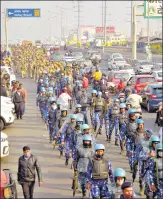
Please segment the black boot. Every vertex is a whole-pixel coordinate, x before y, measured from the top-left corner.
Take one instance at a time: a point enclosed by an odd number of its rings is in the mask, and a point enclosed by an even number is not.
[[[67,167],[69,159],[67,157],[66,159],[65,164]]]
[[[118,139],[115,140],[115,145],[118,146],[119,146],[118,141]]]
[[[99,134],[102,135],[101,128],[99,130]]]
[[[63,151],[60,151],[60,156],[63,156]]]
[[[106,141],[109,141],[109,138],[107,134],[106,139]]]
[[[111,141],[111,135],[109,135],[109,144]]]

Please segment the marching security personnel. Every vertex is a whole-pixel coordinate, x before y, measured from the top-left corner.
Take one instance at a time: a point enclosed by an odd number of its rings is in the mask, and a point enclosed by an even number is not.
[[[93,126],[94,122],[94,108],[95,100],[97,96],[97,91],[96,90],[92,90],[91,93],[91,95],[90,102],[89,102],[91,107],[90,110],[90,116],[92,124]]]
[[[149,140],[153,132],[151,131],[153,130],[147,129],[145,132],[144,138],[142,139],[138,145],[137,147],[136,145],[136,155],[135,153],[134,167],[137,163],[138,161],[139,171],[139,183],[140,191],[139,193],[142,197],[144,194],[144,171],[146,166],[147,160],[149,157],[150,150],[149,147]],[[135,174],[134,173],[136,179],[136,172]],[[137,171],[133,171],[133,173],[135,172]],[[134,179],[133,180],[134,182]]]
[[[119,198],[122,192],[121,187],[124,182],[125,182],[126,178],[126,173],[124,169],[120,168],[116,168],[114,171],[114,182],[113,184],[109,184],[108,187],[107,199],[114,199]]]
[[[75,95],[75,99],[77,104],[80,104],[80,101],[82,93],[82,84],[80,82],[78,85],[78,89],[76,91]]]
[[[82,112],[82,106],[80,104],[76,104],[75,106],[75,110],[74,114],[75,114],[77,119],[79,117],[83,119],[81,120],[85,122],[83,123],[87,123],[88,121],[85,113],[84,115]]]
[[[150,158],[150,159],[148,163],[148,168],[146,176],[147,182],[151,193],[152,191],[153,195],[153,198],[156,197],[159,199],[163,198],[163,143],[160,143],[156,145],[156,151],[155,158]]]
[[[147,175],[147,171],[148,171],[151,160],[152,159],[155,157],[156,157],[156,147],[158,143],[159,145],[160,141],[160,140],[158,136],[152,135],[149,140],[149,151],[146,155],[147,159],[146,159],[147,161],[146,162],[144,174],[143,174],[145,178],[145,190],[144,192],[147,197],[151,195],[152,195],[154,194],[150,192],[154,190],[151,190],[149,184],[149,180],[147,176],[149,175]]]
[[[58,135],[59,133],[58,137],[60,137],[57,139],[61,140],[58,142],[61,142],[58,149],[60,152],[60,156],[63,156],[63,152],[65,148],[64,145],[64,140],[62,140],[60,129],[62,126],[63,125],[64,125],[67,119],[67,116],[68,112],[67,108],[63,107],[61,110],[61,114],[59,119],[58,122],[58,126],[59,130]]]
[[[75,114],[71,114],[70,117],[70,122],[67,122],[63,128],[63,130],[61,132],[61,142],[63,142],[65,147],[65,159],[66,157],[65,165],[68,165],[68,163],[70,156],[70,149],[72,152],[73,146],[73,142],[74,132],[76,124],[76,118]]]
[[[86,195],[86,187],[87,181],[86,183],[87,177],[87,169],[89,161],[93,156],[94,154],[94,150],[92,148],[92,139],[90,135],[84,135],[82,139],[83,141],[83,145],[77,149],[77,150],[74,156],[74,160],[75,170],[79,171],[78,172],[78,179],[81,186],[82,194],[83,197],[87,196]]]
[[[90,128],[88,124],[83,124],[81,127],[81,133],[77,135],[74,147],[75,147],[75,149],[79,148],[82,144],[82,140],[84,135],[86,134],[91,136],[91,140],[92,146],[95,146],[95,139],[94,135],[90,132]]]
[[[88,103],[88,98],[87,91],[84,89],[82,89],[82,94],[80,98],[80,103],[82,107],[81,109],[83,110],[81,110],[84,115],[85,115],[85,120],[87,121],[85,121],[88,125],[87,112],[87,107],[89,106]]]
[[[94,115],[94,125],[95,131],[99,122],[100,123],[99,134],[101,134],[101,130],[103,125],[103,121],[105,110],[105,102],[103,98],[102,97],[102,93],[103,92],[99,91],[97,92],[97,96],[95,100],[93,105],[94,107],[94,112],[95,110]]]
[[[49,113],[48,116],[49,132],[49,139],[51,143],[52,141],[52,137],[54,129],[55,131],[56,125],[56,119],[57,121],[56,115],[57,109],[56,100],[55,98],[51,98],[50,101],[50,106],[48,112]]]
[[[109,108],[106,114],[106,121],[108,122],[109,126],[109,142],[111,142],[111,138],[114,127],[115,127],[115,145],[119,146],[117,145],[119,145],[118,142],[119,135],[118,137],[119,125],[118,121],[119,111],[119,100],[118,98],[114,98],[113,103]]]
[[[128,118],[128,117],[125,110],[126,106],[125,103],[121,103],[119,106],[120,111],[119,116],[119,134],[120,140],[121,154],[124,154],[125,145],[126,133],[126,126]]]
[[[96,144],[95,147],[95,154],[93,158],[90,161],[88,165],[87,174],[87,188],[90,189],[91,189],[91,194],[93,199],[98,198],[102,198],[106,197],[108,190],[108,177],[110,177],[110,180],[112,184],[114,181],[113,173],[112,171],[110,159],[109,161],[103,157],[105,148],[103,144]]]
[[[127,154],[129,161],[129,163],[131,171],[132,173],[133,169],[134,157],[135,145],[136,129],[137,129],[136,118],[134,111],[136,110],[133,109],[129,109],[128,112],[129,116],[126,128],[126,148]]]

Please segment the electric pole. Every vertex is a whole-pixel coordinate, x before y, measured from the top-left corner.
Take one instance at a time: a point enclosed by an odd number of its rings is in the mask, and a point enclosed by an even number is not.
[[[77,38],[79,45],[81,42],[81,14],[79,13],[83,12],[81,10],[81,2],[78,0],[77,2],[77,6],[74,6],[74,8],[77,7],[77,11],[74,11],[78,13],[77,18]]]

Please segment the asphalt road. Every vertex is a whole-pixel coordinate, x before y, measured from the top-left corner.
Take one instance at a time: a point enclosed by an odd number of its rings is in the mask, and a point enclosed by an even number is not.
[[[52,146],[49,142],[48,137],[48,132],[38,113],[38,110],[36,106],[36,85],[33,80],[29,79],[18,79],[22,82],[28,93],[28,98],[26,106],[26,112],[23,120],[15,120],[14,124],[6,128],[4,131],[9,137],[10,149],[10,155],[6,158],[2,159],[1,164],[1,169],[5,168],[9,168],[13,173],[15,179],[17,179],[17,169],[18,159],[22,154],[22,148],[24,145],[28,145],[31,147],[32,153],[38,157],[42,169],[44,184],[42,187],[38,187],[38,183],[36,183],[35,188],[34,198],[72,198],[72,189],[71,189],[73,173],[69,166],[67,167],[64,165],[65,159],[59,157],[59,151],[56,149],[52,150]],[[114,138],[111,144],[105,141],[104,130],[103,135],[99,135],[97,141],[99,143],[104,143],[106,148],[105,155],[111,160],[113,169],[120,167],[124,168],[127,172],[127,179],[131,181],[131,175],[129,169],[127,158],[124,156],[120,155],[120,148],[114,145]],[[145,123],[146,128],[150,128],[157,133],[159,129],[154,126],[155,113],[150,114],[144,111],[143,116]],[[17,183],[18,195],[19,198],[23,198],[21,187]],[[138,191],[138,181],[134,182],[134,186]],[[81,196],[77,193],[77,197]]]

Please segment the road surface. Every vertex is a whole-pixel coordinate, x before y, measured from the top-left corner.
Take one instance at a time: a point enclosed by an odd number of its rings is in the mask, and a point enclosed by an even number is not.
[[[53,150],[51,145],[48,139],[48,132],[44,124],[41,119],[36,106],[36,85],[33,80],[29,79],[18,79],[22,82],[28,93],[28,98],[26,106],[26,113],[22,120],[15,120],[14,124],[6,128],[4,131],[9,137],[10,149],[10,155],[6,158],[2,159],[1,168],[9,168],[13,172],[15,180],[17,177],[17,169],[18,159],[21,154],[22,156],[22,148],[24,145],[28,145],[31,147],[32,153],[38,157],[42,169],[44,184],[42,187],[38,187],[38,182],[35,186],[34,198],[72,198],[72,191],[71,186],[73,173],[69,165],[67,168],[64,164],[65,158],[59,158],[59,151],[56,149]],[[120,155],[120,148],[114,145],[114,139],[110,145],[105,139],[104,132],[103,135],[99,135],[97,141],[99,143],[104,143],[106,148],[105,155],[111,160],[113,169],[120,167],[124,168],[127,172],[127,179],[131,181],[131,175],[129,171],[128,161],[126,157]],[[155,113],[150,113],[144,112],[143,116],[145,120],[145,126],[154,130],[157,131],[154,125]],[[18,193],[18,197],[23,198],[21,187],[17,183]],[[138,181],[136,181],[134,185],[138,191]],[[77,197],[81,196],[77,193]]]

